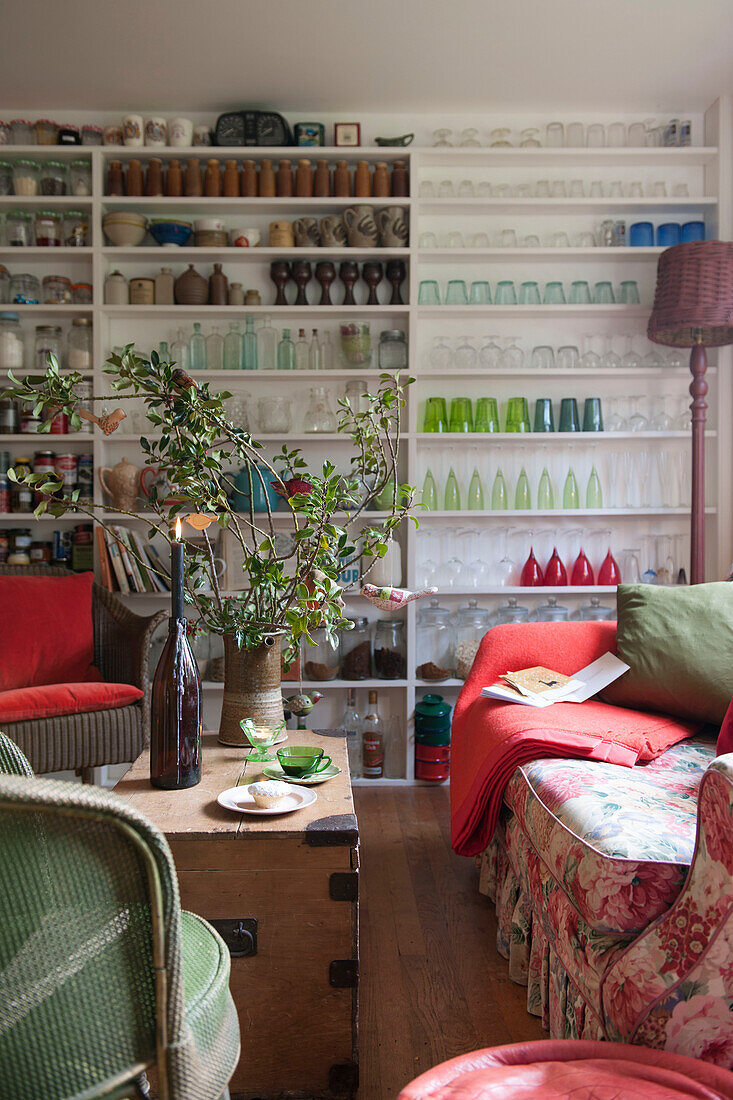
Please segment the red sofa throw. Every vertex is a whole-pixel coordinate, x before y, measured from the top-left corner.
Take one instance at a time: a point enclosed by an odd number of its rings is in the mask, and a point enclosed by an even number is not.
[[[25,721],[119,708],[136,703],[144,694],[136,686],[98,681],[89,682],[42,685],[0,692],[0,724]]]
[[[506,785],[518,765],[543,757],[575,757],[601,760],[630,767],[639,760],[650,760],[699,729],[702,723],[686,722],[666,716],[622,708],[591,700],[583,704],[559,703],[540,709],[481,698],[481,688],[496,682],[504,672],[539,665],[570,675],[615,648],[616,623],[586,621],[557,623],[508,624],[493,628],[484,638],[456,705],[452,726],[451,781],[451,820],[453,848],[461,855],[474,855],[486,848],[495,830]]]
[[[94,652],[92,613],[92,592],[93,574],[89,572],[65,577],[12,575],[0,575],[0,692],[40,685],[99,681],[103,678],[93,664]]]

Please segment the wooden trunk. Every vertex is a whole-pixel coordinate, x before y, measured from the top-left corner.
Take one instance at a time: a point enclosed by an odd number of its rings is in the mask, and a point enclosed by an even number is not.
[[[165,832],[177,866],[182,906],[212,921],[235,952],[250,946],[249,934],[256,936],[255,953],[232,957],[231,991],[238,1010],[243,1051],[230,1087],[234,1100],[274,1100],[287,1097],[350,1098],[358,1087],[357,1027],[358,935],[358,829],[352,799],[344,737],[337,731],[288,731],[288,745],[320,745],[342,771],[337,777],[317,786],[317,802],[297,813],[262,818],[234,814],[217,806],[216,795],[237,783],[245,763],[244,751],[218,744],[216,734],[204,734],[202,784],[185,791],[163,791],[150,788],[148,753],[144,753],[115,789]],[[258,765],[247,765],[246,780],[259,778]]]

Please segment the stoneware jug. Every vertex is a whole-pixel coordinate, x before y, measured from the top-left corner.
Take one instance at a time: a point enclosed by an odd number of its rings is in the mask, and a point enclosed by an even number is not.
[[[320,233],[321,243],[323,247],[332,248],[339,248],[346,247],[347,241],[346,229],[340,215],[328,215],[320,220]]]
[[[196,271],[193,264],[189,264],[188,269],[176,278],[174,290],[176,303],[183,305],[207,305],[209,293],[209,285],[207,280]]]
[[[313,217],[303,217],[296,219],[293,223],[293,229],[297,247],[317,247],[320,242],[320,238],[317,220]]]
[[[398,206],[390,206],[378,211],[377,220],[379,227],[380,244],[384,247],[407,247],[408,229],[405,209]]]
[[[349,246],[365,248],[378,246],[379,234],[375,220],[373,207],[366,205],[360,205],[344,209],[343,216],[346,227]]]
[[[127,459],[124,458],[113,467],[100,467],[99,472],[99,480],[104,490],[109,496],[113,510],[134,511],[139,487],[140,469]]]

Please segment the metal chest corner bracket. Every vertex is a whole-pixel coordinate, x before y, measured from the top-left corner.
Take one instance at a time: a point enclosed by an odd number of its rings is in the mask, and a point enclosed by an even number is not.
[[[258,923],[256,918],[229,918],[209,919],[209,923],[215,928],[224,941],[232,958],[247,957],[257,955],[257,927]]]
[[[358,959],[343,959],[341,960],[332,960],[329,966],[329,984],[334,988],[355,988],[358,983]]]

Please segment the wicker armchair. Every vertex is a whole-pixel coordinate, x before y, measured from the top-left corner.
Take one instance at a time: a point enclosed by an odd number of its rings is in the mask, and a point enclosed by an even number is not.
[[[150,739],[150,712],[148,664],[151,640],[156,627],[166,618],[163,610],[152,616],[140,616],[131,611],[112,593],[95,582],[92,601],[95,663],[105,681],[133,685],[143,690],[144,696],[138,703],[107,710],[14,722],[3,722],[3,728],[28,758],[36,775],[70,769],[81,773],[85,781],[91,779],[91,768],[109,764],[122,763],[135,760]],[[67,569],[50,566],[10,566],[1,564],[0,574],[68,576]]]

